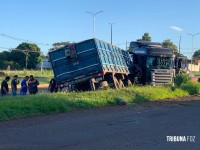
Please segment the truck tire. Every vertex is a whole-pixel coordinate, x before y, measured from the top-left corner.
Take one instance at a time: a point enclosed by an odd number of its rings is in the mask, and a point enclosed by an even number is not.
[[[119,81],[119,89],[124,88],[124,84],[120,78]]]
[[[100,88],[103,89],[107,89],[109,86],[107,81],[103,81],[101,82],[100,83]]]

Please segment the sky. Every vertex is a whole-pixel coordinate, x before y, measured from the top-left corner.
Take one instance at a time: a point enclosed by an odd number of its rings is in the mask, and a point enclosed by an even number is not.
[[[200,33],[200,0],[194,0],[132,0],[16,0],[0,0],[0,51],[8,50],[5,48],[15,48],[25,40],[36,42],[43,53],[47,53],[49,48],[51,48],[53,43],[62,41],[79,42],[93,37],[93,16],[85,11],[88,11],[94,13],[98,12],[102,10],[103,12],[96,15],[95,18],[95,38],[108,42],[111,42],[111,27],[109,23],[114,23],[112,27],[113,37],[113,44],[124,49],[126,48],[126,43],[140,39],[145,32],[149,33],[153,42],[162,42],[167,39],[170,39],[178,48],[181,35],[181,53],[191,58],[192,52],[192,36],[185,34],[188,33],[193,34]],[[200,34],[193,36],[193,45],[194,51],[200,48]],[[2,36],[2,34],[24,40],[16,40]]]

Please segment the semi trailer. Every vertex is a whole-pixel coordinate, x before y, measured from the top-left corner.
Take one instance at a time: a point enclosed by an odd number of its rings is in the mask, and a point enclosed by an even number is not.
[[[129,77],[130,72],[129,68],[132,62],[131,58],[128,52],[120,48],[100,40],[93,38],[95,39],[90,39],[69,45],[70,46],[65,46],[56,50],[49,52],[50,62],[51,62],[55,78],[58,84],[62,84],[66,83],[74,90],[82,91],[89,90],[95,90],[100,88],[111,87],[117,89],[127,85],[127,86],[131,84]]]

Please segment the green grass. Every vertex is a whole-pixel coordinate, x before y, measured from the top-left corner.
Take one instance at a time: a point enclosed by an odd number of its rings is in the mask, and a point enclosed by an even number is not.
[[[33,95],[21,96],[11,97],[13,96],[1,97],[0,100],[0,121],[7,120],[17,118],[26,117],[45,114],[50,114],[58,112],[65,112],[73,110],[94,108],[107,106],[110,105],[116,105],[116,99],[119,98],[123,99],[130,103],[134,103],[148,101],[154,101],[161,100],[167,98],[171,98],[187,96],[190,94],[195,94],[199,93],[200,89],[200,85],[197,83],[190,83],[182,85],[178,88],[174,88],[168,87],[159,87],[147,86],[141,87],[135,86],[128,88],[124,88],[120,90],[116,90],[112,89],[98,91],[78,92],[66,93],[44,94]]]
[[[200,72],[192,72],[196,77],[200,78]]]
[[[12,76],[17,75],[20,77],[23,77],[27,75],[29,76],[32,75],[36,77],[53,77],[53,71],[51,70],[45,70],[44,68],[41,74],[41,70],[29,70],[23,69],[25,70],[13,70],[9,71],[5,70],[0,71],[5,73],[4,74],[8,75],[12,77]]]
[[[181,85],[180,88],[185,91],[186,91],[191,95],[200,93],[200,84],[199,83],[195,83],[191,82],[190,83],[184,84]]]

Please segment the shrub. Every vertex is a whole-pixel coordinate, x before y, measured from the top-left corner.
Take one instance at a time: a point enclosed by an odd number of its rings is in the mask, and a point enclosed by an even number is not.
[[[190,82],[190,78],[188,74],[184,73],[183,73],[176,75],[176,76],[174,80],[174,84],[177,86],[181,86],[183,84],[189,83]]]
[[[200,91],[200,84],[199,83],[195,83],[191,82],[190,83],[184,84],[181,85],[180,88],[185,91],[187,91],[190,95],[194,94],[198,94]]]

